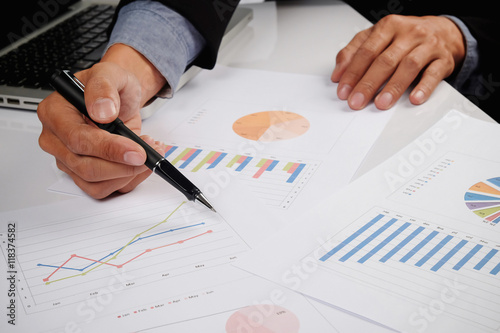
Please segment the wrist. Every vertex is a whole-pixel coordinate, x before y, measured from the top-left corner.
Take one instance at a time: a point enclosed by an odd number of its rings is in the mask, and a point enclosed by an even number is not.
[[[162,75],[152,63],[140,53],[133,48],[124,44],[118,44],[120,43],[111,45],[101,60],[101,62],[113,62],[134,75],[139,80],[141,87],[141,105],[145,105],[153,96],[155,96],[166,83],[166,79]]]

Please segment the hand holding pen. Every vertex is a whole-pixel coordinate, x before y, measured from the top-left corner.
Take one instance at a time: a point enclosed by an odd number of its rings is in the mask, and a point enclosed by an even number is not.
[[[146,155],[143,147],[124,137],[113,135],[91,124],[59,94],[55,93],[46,98],[39,106],[38,114],[43,126],[39,141],[42,149],[55,156],[59,168],[70,175],[78,186],[94,198],[103,198],[114,192],[129,192],[152,173],[145,165]],[[141,123],[140,108],[163,82],[161,81],[149,92],[142,87],[144,80],[139,83],[133,74],[123,69],[124,65],[119,66],[108,60],[95,66],[88,70],[78,73],[79,78],[86,83],[85,98],[90,116],[94,121],[105,123],[112,121],[117,115],[117,109],[120,113],[120,117],[127,126],[134,131],[139,132]],[[119,59],[130,59],[135,65],[141,61],[131,56],[125,57],[120,55]],[[154,148],[161,148],[160,144],[156,147],[154,141],[148,141]],[[110,108],[109,103],[115,103]],[[109,59],[110,49],[107,53]]]

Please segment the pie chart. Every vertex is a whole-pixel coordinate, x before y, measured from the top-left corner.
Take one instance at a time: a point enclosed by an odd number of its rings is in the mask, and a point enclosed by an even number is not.
[[[233,123],[233,131],[238,135],[246,139],[264,142],[271,142],[292,139],[301,136],[309,130],[310,124],[308,120],[302,116],[293,112],[283,111],[264,111],[246,115],[240,118]]]
[[[258,304],[256,305],[248,306],[238,310],[230,316],[226,323],[226,333],[241,333],[245,332],[262,333],[298,333],[300,329],[300,323],[298,317],[293,313],[287,309],[277,305],[271,304]]]
[[[465,194],[464,199],[467,206],[471,211],[488,222],[496,224],[500,221],[500,177],[495,177],[477,183],[470,187],[468,191]]]

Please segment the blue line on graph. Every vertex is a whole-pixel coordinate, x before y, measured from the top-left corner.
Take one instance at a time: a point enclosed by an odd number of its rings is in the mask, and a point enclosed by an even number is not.
[[[103,257],[82,268],[75,268],[63,266],[61,267],[57,265],[37,264],[37,266],[43,267],[47,267],[65,269],[70,270],[83,271],[96,264],[99,262],[101,262],[111,256],[112,256],[124,248],[125,246],[123,246]],[[153,234],[146,236],[140,237],[129,243],[126,246],[133,244],[144,239],[150,238],[156,236],[163,234],[180,230],[189,228],[194,227],[205,224],[205,222],[203,222],[196,224],[172,229],[171,229]]]
[[[363,226],[357,231],[350,236],[334,248],[320,258],[320,261],[325,261],[329,259],[333,255],[344,247],[361,234],[371,226],[384,217],[384,215],[383,214],[379,214],[369,222]]]
[[[395,247],[382,258],[380,260],[381,262],[385,262],[398,252],[401,249],[405,246],[426,228],[420,226],[415,230]]]
[[[359,263],[363,263],[370,258],[380,250],[386,245],[388,244],[396,237],[407,228],[412,224],[408,222],[407,222],[401,226],[384,240],[375,247],[368,253],[360,259],[358,261]]]
[[[403,258],[399,260],[404,263],[407,261],[423,247],[439,233],[437,231],[433,231],[423,240],[418,244],[403,257]]]
[[[391,219],[391,220],[386,223],[372,234],[372,235],[368,236],[365,240],[360,243],[354,248],[342,257],[339,259],[342,263],[343,262],[349,259],[349,258],[360,250],[388,228],[398,220],[394,218]]]

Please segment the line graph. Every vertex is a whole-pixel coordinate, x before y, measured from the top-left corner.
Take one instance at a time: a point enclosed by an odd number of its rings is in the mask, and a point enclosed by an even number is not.
[[[118,257],[127,247],[140,241],[146,239],[159,236],[164,234],[197,226],[201,226],[205,224],[204,222],[182,227],[171,229],[153,234],[151,235],[141,236],[167,222],[172,215],[186,202],[184,201],[169,214],[165,219],[133,237],[128,243],[114,251],[99,259],[93,259],[75,254],[71,254],[69,258],[60,265],[58,266],[43,264],[38,264],[39,267],[51,267],[56,269],[42,280],[47,284],[79,276],[83,276],[103,265],[107,265],[113,267],[120,268],[147,253],[166,247],[184,243],[185,242],[208,234],[212,232],[211,230],[174,242],[146,249],[128,260],[120,264],[114,264],[109,261],[118,259]],[[82,272],[83,273],[68,276],[50,281],[50,278],[56,274],[61,269],[73,270]],[[81,259],[92,263],[82,268],[67,267],[67,265],[72,259]]]
[[[207,270],[229,263],[248,250],[248,246],[221,216],[181,198],[176,193],[152,201],[133,203],[126,205],[100,205],[85,212],[62,214],[50,218],[41,216],[37,224],[21,232],[20,243],[23,250],[18,259],[23,276],[21,292],[25,310],[29,313],[47,310],[62,306],[87,302],[89,298],[97,298],[106,290],[129,290],[139,297],[145,296],[141,290],[149,288],[169,289],[178,291],[182,280],[193,279],[198,287],[203,285],[200,280]]]

